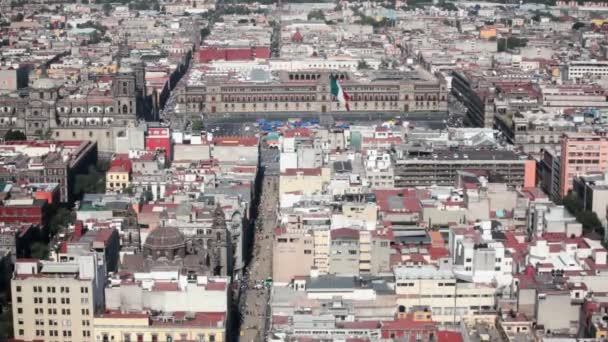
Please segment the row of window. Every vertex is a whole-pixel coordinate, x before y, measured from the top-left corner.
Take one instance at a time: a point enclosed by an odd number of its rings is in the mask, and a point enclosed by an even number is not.
[[[70,287],[65,286],[61,286],[59,289],[59,293],[70,293]],[[32,289],[34,293],[43,293],[43,287],[41,286],[33,286]],[[49,293],[56,293],[56,287],[54,286],[49,286],[47,287],[46,288],[46,292]],[[80,293],[88,293],[88,287],[80,287]],[[22,292],[22,286],[18,285],[14,288],[18,293]]]
[[[132,339],[132,333],[125,333],[123,336],[123,342],[144,342],[144,334],[135,334],[135,339]],[[163,340],[167,342],[180,341],[185,341],[189,340],[187,334],[179,334],[179,340],[174,340],[173,336],[169,334],[165,334],[165,339]],[[205,335],[200,334],[197,338],[199,342],[215,342],[216,338],[215,334],[209,334],[207,339],[205,339]],[[109,342],[115,340],[114,336],[109,337],[111,336],[106,333],[102,333],[102,342]],[[152,334],[151,338],[151,342],[159,342],[160,340],[158,334]]]

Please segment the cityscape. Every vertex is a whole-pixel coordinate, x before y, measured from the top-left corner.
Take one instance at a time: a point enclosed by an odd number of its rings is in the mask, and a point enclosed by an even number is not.
[[[571,342],[608,341],[608,2],[599,0],[49,0],[0,0],[0,342],[328,342]]]

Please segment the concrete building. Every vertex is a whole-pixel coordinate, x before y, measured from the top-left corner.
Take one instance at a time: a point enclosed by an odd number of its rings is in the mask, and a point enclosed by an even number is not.
[[[130,160],[125,155],[111,161],[110,167],[106,173],[106,192],[113,193],[117,193],[121,192],[130,187],[131,176],[132,170],[132,164]]]
[[[153,315],[146,312],[136,313],[109,312],[95,316],[93,321],[95,334],[95,340],[104,342],[117,341],[125,342],[132,341],[208,341],[225,342],[225,327],[226,313],[205,313],[177,312],[169,314]]]
[[[499,286],[506,286],[511,284],[513,268],[512,263],[512,258],[508,255],[505,246],[500,242],[492,240],[491,221],[485,221],[478,224],[482,233],[481,238],[473,231],[462,229],[450,229],[449,243],[450,253],[452,260],[452,266],[455,277],[461,280],[476,283],[493,283]]]
[[[496,287],[490,284],[480,284],[457,282],[451,270],[441,270],[432,266],[414,267],[406,267],[400,266],[393,269],[395,280],[395,291],[398,296],[397,303],[400,312],[406,312],[415,306],[426,306],[430,308],[435,321],[446,324],[455,324],[466,318],[471,318],[480,312],[493,310],[495,303],[495,297]]]
[[[72,199],[74,194],[73,190],[76,175],[86,173],[89,166],[97,161],[97,145],[90,141],[16,141],[6,142],[0,146],[0,156],[4,157],[3,163],[6,167],[0,168],[0,182],[11,183],[17,177],[30,183],[59,183],[60,202],[67,202]]]
[[[190,275],[183,275],[178,271],[168,271],[160,270],[146,273],[139,273],[128,279],[111,278],[106,289],[106,311],[94,317],[95,337],[96,341],[178,341],[182,340],[193,341],[226,341],[226,323],[228,319],[229,286],[227,278]]]
[[[365,170],[365,175],[370,188],[375,189],[390,189],[394,187],[394,170],[391,161],[390,154],[386,153],[379,153],[375,150],[367,150],[367,157],[364,162]]]
[[[117,277],[111,278],[105,290],[105,308],[110,311],[137,312],[142,312],[150,310],[169,313],[174,312],[199,312],[204,313],[227,312],[229,288],[226,277],[212,277],[180,274],[180,270],[172,270],[166,271],[162,270],[138,273],[123,281]]]
[[[95,341],[93,323],[94,314],[103,310],[104,300],[105,266],[95,253],[72,256],[72,260],[65,262],[46,262],[28,259],[17,260],[11,285],[14,334],[15,338],[28,341],[36,340],[53,341]]]
[[[298,169],[287,169],[281,173],[279,184],[279,194],[282,208],[285,201],[284,196],[289,193],[300,193],[304,195],[308,195],[321,194],[325,188],[330,179],[329,168],[317,168],[313,169],[307,168],[300,168]]]
[[[605,227],[608,227],[608,171],[603,173],[582,175],[576,176],[573,182],[573,192],[579,201],[583,210],[594,212]]]
[[[594,60],[590,61],[571,61],[568,65],[568,80],[576,80],[594,78],[604,78],[608,77],[608,62],[604,61],[597,61]]]
[[[273,245],[273,258],[272,262],[273,268],[273,281],[277,283],[289,283],[297,276],[303,276],[308,275],[315,264],[314,259],[315,252],[314,239],[310,232],[303,231],[301,232],[288,232],[279,228],[275,231]]]
[[[360,256],[361,252],[360,247],[360,235],[358,230],[346,228],[341,228],[339,229],[335,229],[330,232],[330,244],[329,267],[329,274],[341,276],[358,276],[360,271]]]
[[[458,171],[474,170],[487,172],[491,182],[493,176],[511,185],[530,187],[534,187],[536,180],[536,162],[514,152],[506,150],[469,150],[461,149],[457,151],[443,150],[435,150],[430,153],[410,156],[407,151],[397,150],[395,157],[395,187],[407,187],[441,185],[456,185]]]
[[[575,175],[603,172],[608,168],[608,137],[591,134],[575,133],[565,133],[562,138],[561,149],[561,158],[560,187],[559,195],[563,197],[567,195],[572,188]]]

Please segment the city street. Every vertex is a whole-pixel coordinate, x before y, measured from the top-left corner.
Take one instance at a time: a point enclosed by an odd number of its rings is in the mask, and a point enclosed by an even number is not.
[[[252,258],[247,268],[241,289],[242,291],[239,307],[242,321],[241,326],[240,341],[264,341],[269,322],[269,309],[268,304],[270,292],[270,286],[264,287],[264,281],[272,276],[272,241],[273,231],[277,223],[278,187],[278,177],[276,173],[269,173],[263,178],[258,217],[255,228],[253,253]],[[262,160],[269,150],[262,148]]]

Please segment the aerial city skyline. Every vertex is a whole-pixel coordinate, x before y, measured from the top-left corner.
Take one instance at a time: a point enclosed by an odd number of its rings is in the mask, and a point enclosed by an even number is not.
[[[25,342],[293,342],[297,341],[544,342],[608,341],[608,3],[604,1],[316,0],[119,0],[0,0],[0,341]]]

